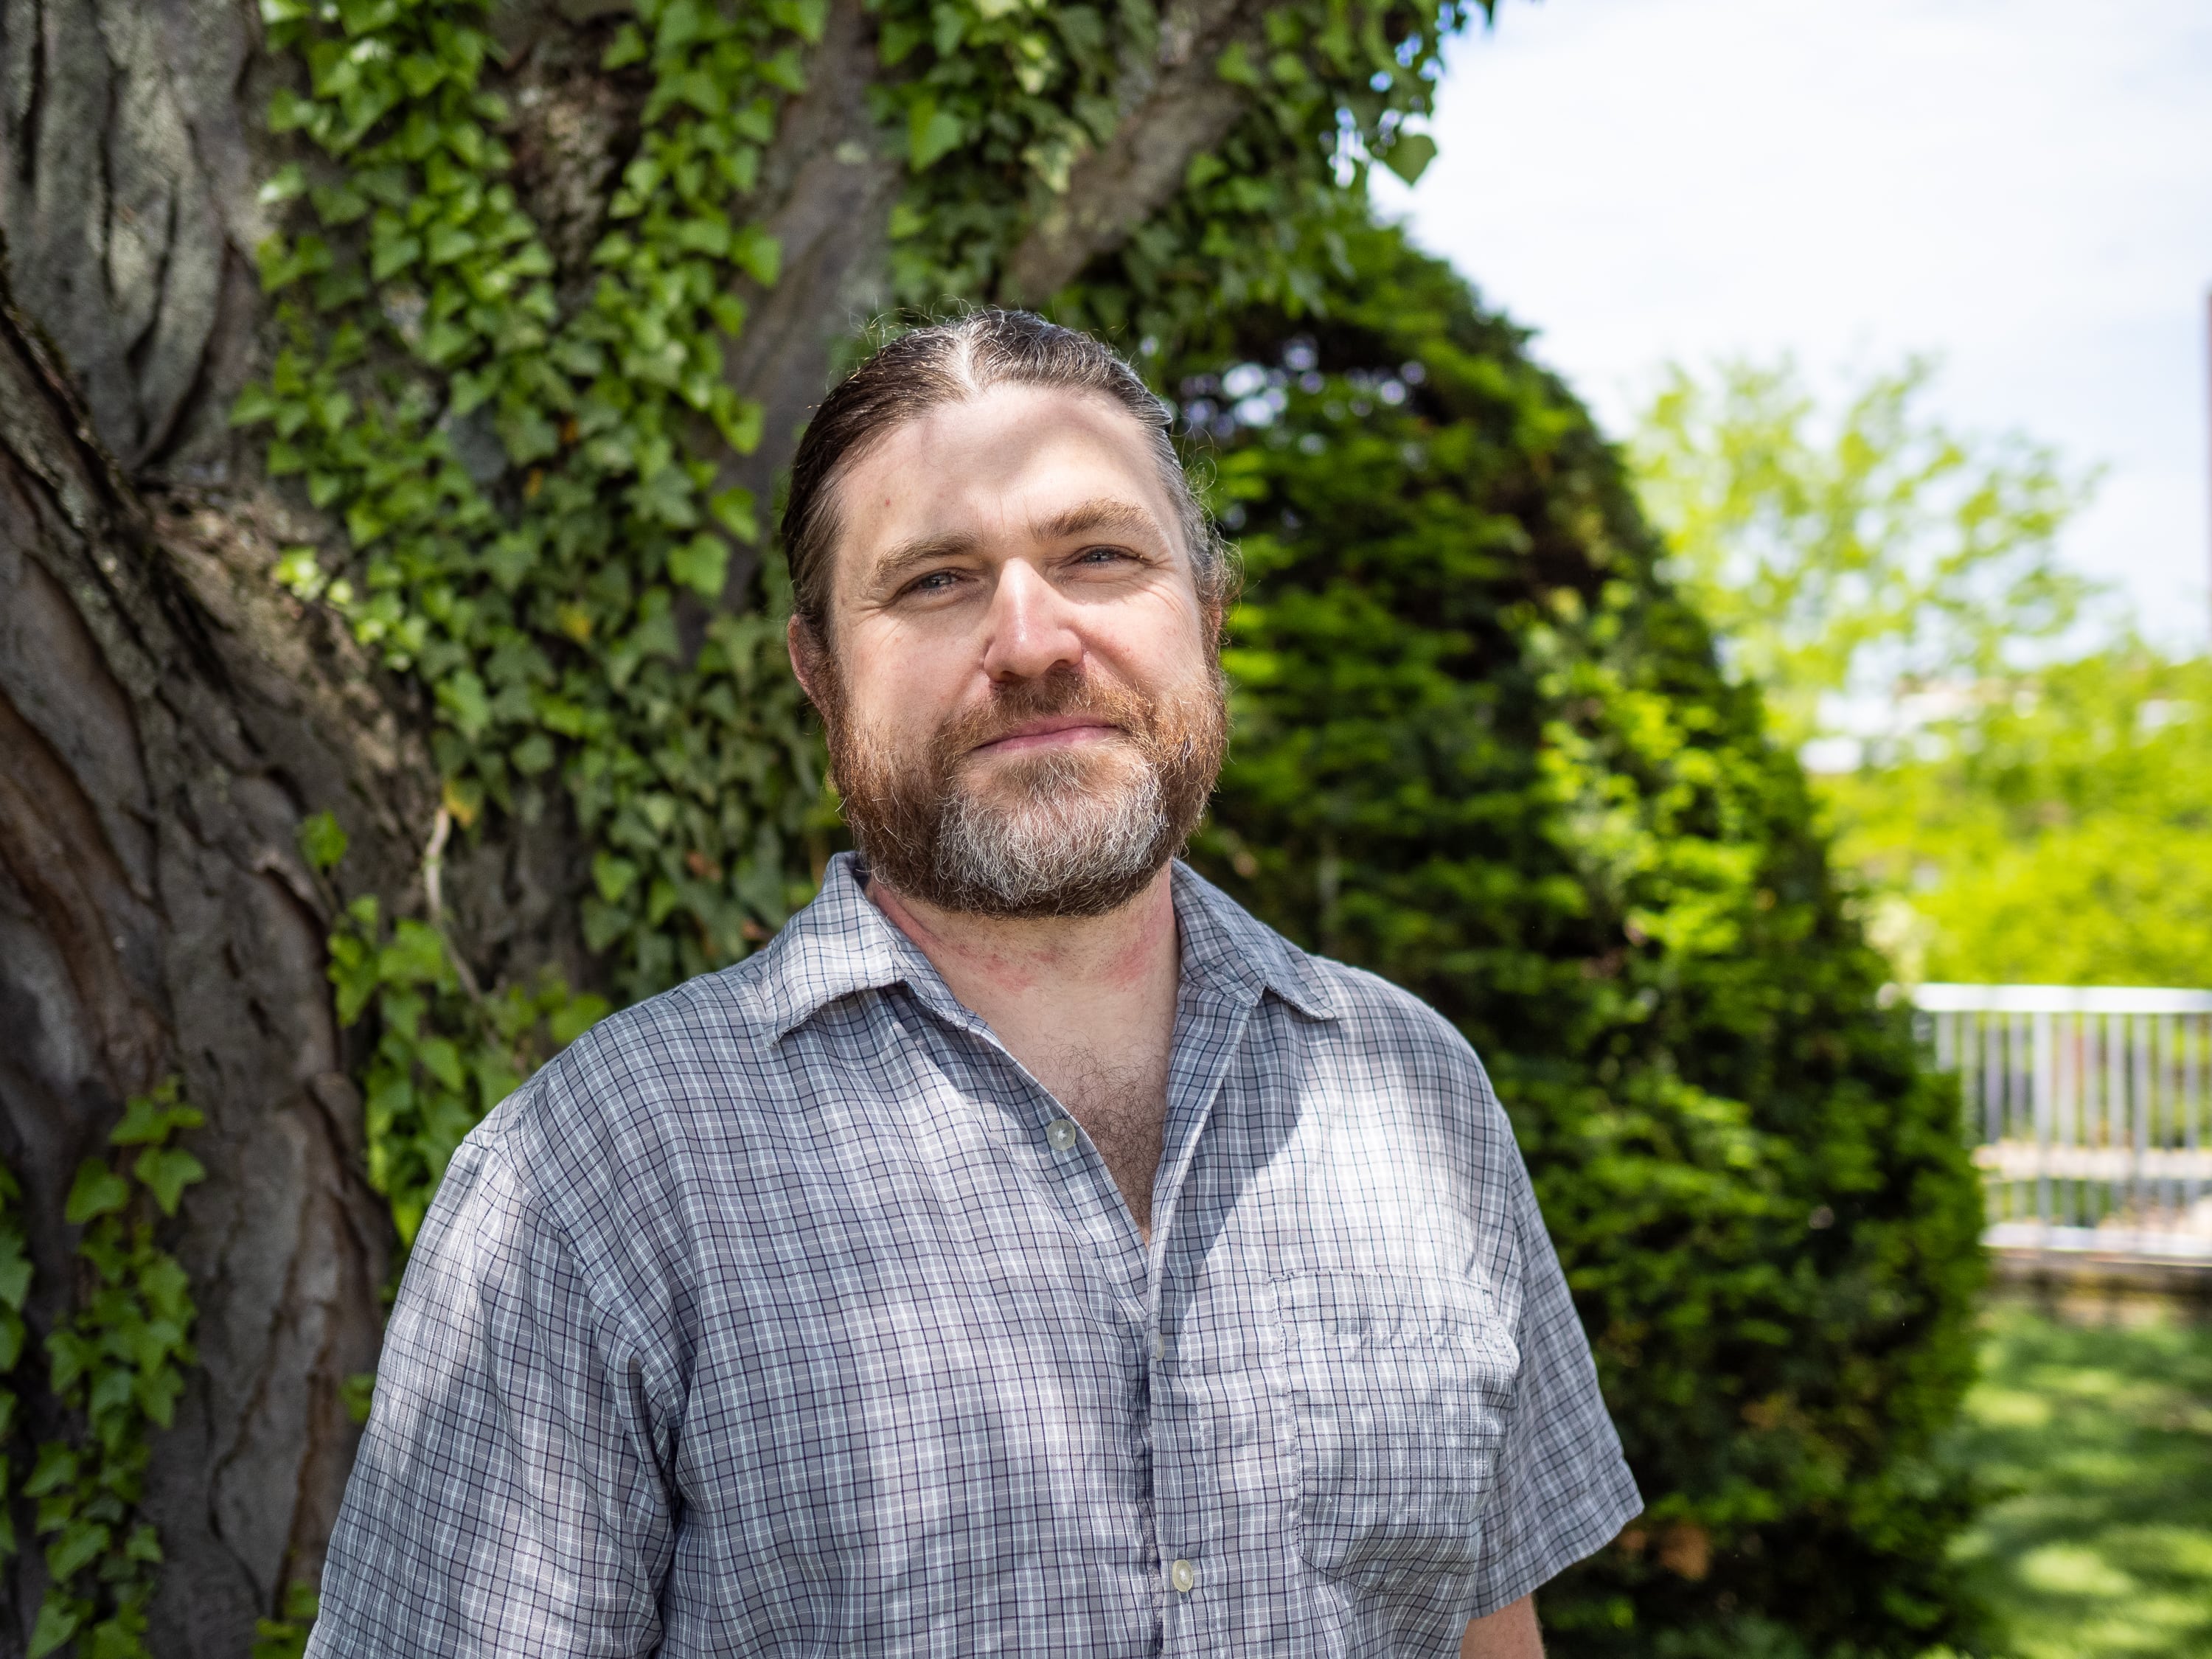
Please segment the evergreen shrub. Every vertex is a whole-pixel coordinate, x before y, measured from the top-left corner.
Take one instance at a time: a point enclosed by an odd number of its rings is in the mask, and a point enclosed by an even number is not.
[[[1226,656],[1237,707],[1233,756],[1194,857],[1207,874],[1291,937],[1406,985],[1455,1021],[1484,1059],[1516,1127],[1649,1510],[1617,1542],[1540,1598],[1557,1655],[1908,1655],[1975,1641],[1977,1622],[1945,1556],[1971,1509],[1966,1481],[1931,1453],[1969,1378],[1980,1198],[1956,1131],[1956,1091],[1919,1066],[1905,1011],[1883,1006],[1884,963],[1865,943],[1795,760],[1765,737],[1759,695],[1721,672],[1708,629],[1665,580],[1662,552],[1586,411],[1460,281],[1392,230],[1351,227],[1326,314],[1239,316],[1212,356],[1185,364],[1174,390],[1248,567]]]

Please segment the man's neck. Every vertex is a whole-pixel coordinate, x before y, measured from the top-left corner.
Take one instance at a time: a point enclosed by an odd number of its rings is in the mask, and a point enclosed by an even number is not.
[[[867,895],[936,967],[956,999],[985,1021],[1011,1054],[1079,1121],[1098,1146],[1141,1230],[1148,1232],[1152,1186],[1164,1131],[1166,1082],[1180,975],[1180,947],[1170,870],[1166,867],[1130,902],[1102,916],[1007,920],[945,910],[870,880]]]
[[[1063,1019],[1073,1002],[1102,997],[1114,1001],[1141,988],[1154,989],[1163,976],[1172,984],[1179,971],[1179,948],[1169,868],[1164,867],[1137,896],[1112,912],[1098,916],[1004,919],[950,910],[901,893],[872,877],[866,895],[924,952],[962,1004],[989,1018],[985,1005],[1010,1010],[1033,1004]]]

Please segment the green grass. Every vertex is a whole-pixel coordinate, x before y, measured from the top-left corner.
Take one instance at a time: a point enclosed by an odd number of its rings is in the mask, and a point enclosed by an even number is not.
[[[1983,1378],[1970,1395],[1956,1444],[1995,1498],[1960,1547],[2001,1626],[2004,1652],[2014,1659],[2187,1659],[2212,1655],[2212,1325],[2161,1314],[2152,1322],[2093,1326],[2064,1322],[2023,1306],[2000,1304],[1986,1316]]]

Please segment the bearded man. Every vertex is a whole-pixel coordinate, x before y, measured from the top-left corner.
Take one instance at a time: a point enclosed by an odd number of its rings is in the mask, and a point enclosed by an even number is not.
[[[1183,477],[1158,400],[1098,343],[1022,313],[983,312],[900,337],[828,396],[799,448],[783,529],[796,595],[790,657],[821,715],[857,853],[832,862],[819,897],[757,956],[602,1022],[488,1117],[456,1156],[413,1252],[390,1327],[368,1428],[331,1548],[311,1655],[1366,1655],[1536,1656],[1534,1589],[1613,1537],[1639,1505],[1510,1127],[1474,1055],[1451,1026],[1404,992],[1294,948],[1176,861],[1224,758],[1226,705],[1217,652],[1233,565]]]

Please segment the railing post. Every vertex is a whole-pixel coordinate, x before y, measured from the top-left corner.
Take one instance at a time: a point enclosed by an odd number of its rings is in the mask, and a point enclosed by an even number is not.
[[[2055,1048],[2051,1013],[2040,1012],[2033,1017],[2033,1071],[2032,1094],[2038,1143],[2043,1152],[2038,1192],[2039,1219],[2047,1231],[2054,1224],[2050,1153],[2056,1141]]]
[[[2150,1045],[2149,1015],[2139,1015],[2131,1019],[2131,1054],[2133,1077],[2131,1164],[2130,1187],[2132,1218],[2139,1230],[2142,1229],[2148,1201],[2147,1171],[2153,1089]]]
[[[2200,1092],[2204,1053],[2208,1042],[2212,1042],[2212,1015],[2197,1019],[2183,1019],[2185,1084],[2182,1098],[2186,1150],[2191,1156],[2186,1179],[2186,1204],[2192,1212],[2202,1194],[2202,1185],[2196,1157],[2201,1152],[2200,1123],[2203,1105]]]
[[[2212,989],[1929,985],[1915,993],[1918,1036],[1935,1060],[1959,1074],[1964,1133],[1981,1144],[1992,1240],[2011,1247],[2035,1243],[2046,1249],[2116,1252],[2212,1264]]]

